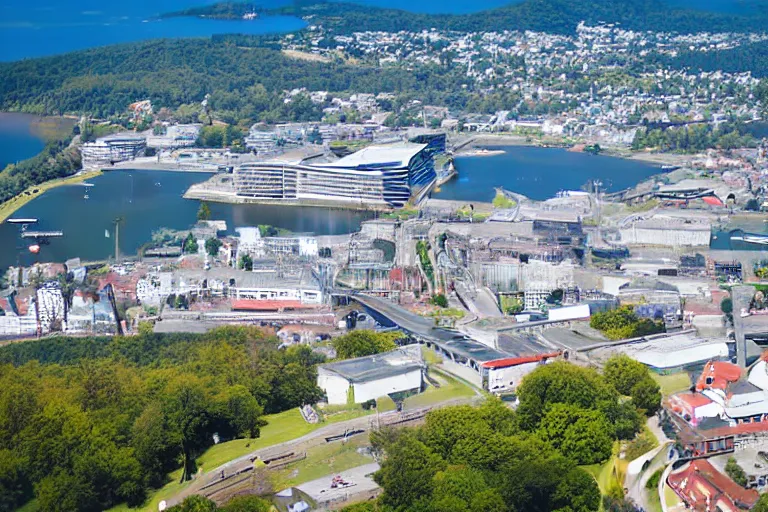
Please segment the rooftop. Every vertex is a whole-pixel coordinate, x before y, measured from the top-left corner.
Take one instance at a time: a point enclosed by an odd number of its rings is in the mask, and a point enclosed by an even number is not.
[[[323,164],[323,166],[352,168],[369,166],[396,167],[403,167],[407,166],[411,159],[428,146],[424,144],[400,143],[389,145],[377,145],[369,146],[331,163]]]
[[[694,510],[708,512],[718,510],[735,510],[739,508],[752,508],[759,498],[757,490],[747,490],[737,484],[725,475],[721,473],[709,462],[705,460],[694,460],[679,470],[670,474],[667,481],[677,494],[687,502]]]
[[[389,352],[331,363],[320,365],[320,369],[335,373],[351,382],[365,382],[404,374],[422,368],[423,364],[421,356],[421,349],[419,345],[409,345]]]

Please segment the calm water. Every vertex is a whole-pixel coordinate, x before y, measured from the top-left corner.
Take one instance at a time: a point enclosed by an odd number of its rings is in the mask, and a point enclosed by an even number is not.
[[[41,151],[44,147],[44,143],[42,139],[32,131],[32,123],[38,117],[33,115],[10,113],[0,113],[0,171],[8,164],[12,163],[32,157]]]
[[[454,161],[460,175],[441,187],[441,191],[432,196],[441,199],[476,201],[491,201],[495,194],[494,187],[500,186],[535,200],[544,200],[552,197],[561,190],[578,190],[590,180],[599,179],[607,191],[617,191],[633,186],[648,177],[662,172],[659,167],[636,161],[572,152],[563,149],[512,146],[491,149],[505,150],[505,154],[489,156],[458,156]]]
[[[183,193],[190,185],[210,178],[209,174],[154,171],[112,171],[91,180],[93,187],[74,185],[55,188],[18,210],[13,216],[40,218],[39,229],[63,230],[65,238],[52,240],[49,245],[43,247],[39,256],[39,261],[62,261],[73,256],[95,261],[114,254],[114,238],[105,238],[105,230],[113,231],[113,219],[121,215],[125,220],[120,229],[120,249],[122,254],[135,254],[140,246],[150,240],[152,232],[159,228],[186,229],[195,223],[199,202],[182,198]],[[231,233],[237,227],[267,224],[297,232],[314,232],[318,234],[341,234],[356,231],[362,220],[372,215],[366,213],[320,208],[287,207],[266,205],[231,205],[211,203],[212,219],[225,220]],[[18,227],[3,223],[0,227],[0,269],[16,263],[17,254],[24,254],[22,262],[29,263],[33,261],[26,251],[29,241],[22,243],[18,235]],[[86,188],[89,198],[84,199]]]
[[[234,33],[257,34],[289,32],[301,29],[306,25],[301,19],[290,17],[265,17],[254,21],[231,20],[207,20],[195,18],[179,18],[148,22],[146,20],[159,14],[212,3],[205,0],[164,0],[160,1],[136,0],[129,2],[106,2],[102,0],[80,0],[76,1],[48,0],[7,0],[0,5],[0,61],[9,61],[54,54],[103,45],[157,38],[204,37],[220,33]],[[264,2],[265,6],[278,2]]]
[[[306,25],[302,20],[292,17],[267,17],[252,21],[230,21],[181,18],[150,22],[145,21],[159,14],[212,3],[214,0],[135,0],[128,2],[107,2],[101,0],[6,0],[0,4],[0,61],[10,61],[60,53],[102,45],[156,38],[205,37],[219,33],[236,33],[259,34],[295,31]],[[409,0],[357,0],[363,4],[397,8],[419,12],[459,13],[474,12],[522,1],[518,0],[426,0],[417,3]],[[749,8],[750,0],[670,0],[676,6],[723,12],[739,12]],[[269,7],[286,4],[289,0],[265,0],[257,3]]]

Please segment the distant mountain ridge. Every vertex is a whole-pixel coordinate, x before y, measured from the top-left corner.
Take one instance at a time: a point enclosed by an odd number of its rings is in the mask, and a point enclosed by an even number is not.
[[[266,14],[292,15],[304,18],[311,17],[310,24],[321,24],[339,34],[346,34],[363,30],[393,32],[402,30],[417,31],[433,28],[466,32],[516,30],[530,30],[561,34],[573,33],[580,20],[593,25],[602,22],[619,24],[628,29],[686,33],[701,32],[744,32],[768,30],[768,2],[762,0],[749,4],[752,8],[750,14],[738,14],[704,11],[674,7],[660,0],[527,0],[521,3],[469,14],[438,14],[416,13],[396,9],[382,8],[349,3],[324,2],[297,2],[290,6],[260,11]]]

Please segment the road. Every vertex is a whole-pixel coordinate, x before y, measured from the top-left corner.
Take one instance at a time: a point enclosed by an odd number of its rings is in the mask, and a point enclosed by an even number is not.
[[[402,329],[416,335],[434,339],[438,341],[447,341],[455,337],[457,333],[442,329],[434,328],[434,319],[423,317],[415,313],[408,311],[401,307],[385,299],[377,297],[359,294],[351,294],[350,296],[362,304],[376,311],[389,319]]]
[[[347,501],[351,496],[374,492],[379,488],[378,484],[369,476],[380,468],[379,464],[374,462],[337,473],[330,474],[313,481],[298,485],[297,488],[307,494],[319,504],[337,501]],[[339,475],[344,482],[346,482],[350,485],[343,487],[331,488],[331,481],[333,477]]]
[[[660,452],[666,452],[669,448],[672,442],[663,432],[659,426],[657,417],[653,416],[647,420],[647,426],[656,436],[661,445],[642,455],[629,463],[625,481],[625,486],[627,489],[627,497],[631,499],[636,505],[646,511],[653,510],[648,501],[648,492],[655,492],[646,490],[646,485],[651,476],[658,470],[666,466],[668,462],[666,457],[658,457],[658,460],[654,460]],[[644,471],[642,467],[647,461],[651,461],[649,466]]]

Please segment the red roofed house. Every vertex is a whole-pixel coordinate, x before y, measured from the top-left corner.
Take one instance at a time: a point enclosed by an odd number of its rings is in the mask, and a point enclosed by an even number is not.
[[[741,368],[733,363],[722,361],[710,361],[705,365],[701,374],[696,384],[696,391],[702,391],[706,389],[717,389],[725,391],[730,383],[737,382],[741,376]]]
[[[669,409],[675,414],[684,420],[693,427],[697,426],[703,418],[714,417],[720,414],[723,410],[722,405],[715,402],[703,394],[686,392],[684,393],[678,393],[669,397],[668,402]]]
[[[697,512],[733,512],[752,509],[759,497],[759,493],[753,489],[745,489],[720,472],[706,460],[700,459],[691,462],[669,475],[667,482],[679,497],[692,509]]]

